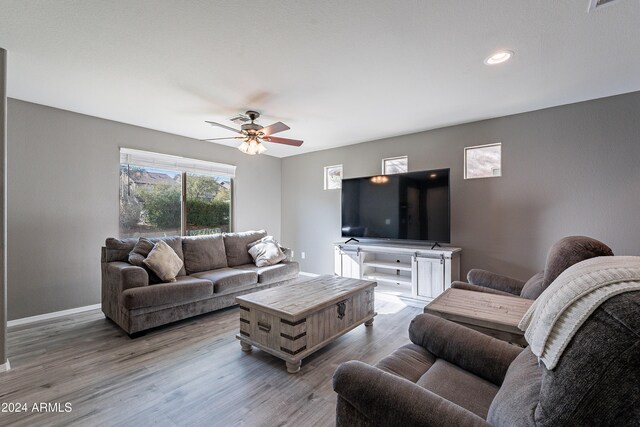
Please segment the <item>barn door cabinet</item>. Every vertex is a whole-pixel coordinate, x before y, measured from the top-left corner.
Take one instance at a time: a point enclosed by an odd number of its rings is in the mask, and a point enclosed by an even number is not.
[[[334,273],[340,276],[378,281],[377,291],[390,293],[400,297],[418,301],[431,301],[451,286],[452,281],[459,280],[461,248],[447,247],[431,249],[427,246],[379,243],[335,243],[334,248]]]

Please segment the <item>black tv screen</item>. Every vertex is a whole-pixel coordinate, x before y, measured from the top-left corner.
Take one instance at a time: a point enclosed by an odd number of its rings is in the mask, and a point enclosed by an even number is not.
[[[348,179],[342,180],[342,237],[348,238],[393,239],[450,243],[450,202],[449,169],[434,170]]]

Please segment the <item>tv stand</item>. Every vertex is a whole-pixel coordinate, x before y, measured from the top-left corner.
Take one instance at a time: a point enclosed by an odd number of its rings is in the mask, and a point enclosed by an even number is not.
[[[405,299],[409,303],[425,303],[435,298],[451,286],[452,281],[459,280],[460,270],[460,257],[461,249],[452,247],[440,247],[399,242],[395,243],[383,242],[378,243],[350,241],[344,243],[340,242],[335,244],[335,256],[334,271],[336,275],[360,279],[374,280],[379,283],[376,291]]]
[[[443,247],[437,242],[433,242],[435,243],[431,246],[431,250],[432,250],[437,247]]]
[[[352,241],[359,242],[357,243],[361,242],[357,239],[355,238],[350,238],[345,242],[343,243],[346,244],[347,244],[351,242]]]

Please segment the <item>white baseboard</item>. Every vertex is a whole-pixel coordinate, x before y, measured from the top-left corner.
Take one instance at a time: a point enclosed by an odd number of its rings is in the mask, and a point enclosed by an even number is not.
[[[18,326],[55,318],[101,308],[101,304],[96,304],[92,305],[79,307],[71,309],[38,315],[19,319],[11,320],[7,322],[7,327]]]
[[[5,363],[0,365],[0,373],[3,372],[9,371],[11,369],[10,366],[9,359],[7,359]]]
[[[313,273],[305,272],[300,271],[299,274],[299,275],[309,277],[317,277],[321,275]]]

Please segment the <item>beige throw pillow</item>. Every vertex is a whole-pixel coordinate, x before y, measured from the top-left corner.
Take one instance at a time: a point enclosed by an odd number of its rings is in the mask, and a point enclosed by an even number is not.
[[[252,257],[256,266],[259,267],[274,265],[286,259],[286,256],[280,248],[278,244],[272,236],[267,236],[257,241],[253,242],[248,245],[248,252]]]
[[[155,245],[143,263],[157,275],[163,282],[176,282],[176,276],[180,271],[183,265],[183,262],[173,249],[164,241],[160,240]]]

